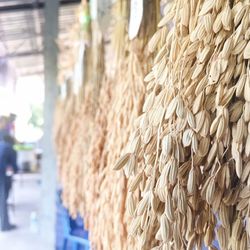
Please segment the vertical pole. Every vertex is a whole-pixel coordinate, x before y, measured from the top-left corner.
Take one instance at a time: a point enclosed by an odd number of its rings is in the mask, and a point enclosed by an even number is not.
[[[45,0],[45,4],[44,15],[45,19],[44,34],[44,56],[45,78],[45,92],[44,115],[44,126],[43,149],[42,179],[42,196],[41,219],[41,235],[48,243],[52,248],[50,249],[55,249],[55,230],[56,208],[56,159],[53,138],[53,123],[55,104],[57,93],[57,61],[58,49],[56,43],[58,33],[59,0]]]

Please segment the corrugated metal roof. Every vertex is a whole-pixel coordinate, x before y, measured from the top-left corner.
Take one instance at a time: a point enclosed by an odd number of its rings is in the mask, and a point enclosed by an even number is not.
[[[0,40],[5,48],[5,56],[11,64],[15,66],[18,75],[42,74],[44,69],[43,64],[43,37],[44,15],[43,16],[44,1],[38,0],[0,0]],[[62,0],[61,3],[59,19],[59,25],[60,29],[59,36],[66,34],[70,31],[70,27],[76,22],[76,11],[80,2],[75,0]]]

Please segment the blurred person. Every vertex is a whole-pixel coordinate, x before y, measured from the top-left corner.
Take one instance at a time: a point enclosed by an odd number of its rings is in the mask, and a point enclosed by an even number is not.
[[[5,135],[4,138],[4,142],[6,142],[11,148],[11,162],[14,165],[7,169],[6,174],[6,189],[7,199],[8,199],[10,191],[12,187],[12,185],[13,179],[12,181],[13,174],[17,172],[18,171],[17,162],[17,153],[14,149],[15,142],[15,138],[9,135]]]
[[[4,116],[1,116],[0,119],[0,140],[3,140],[5,135],[6,135],[10,134],[8,132],[8,118]]]
[[[12,113],[11,113],[8,118],[7,121],[6,128],[8,132],[9,135],[14,136],[15,132],[15,125],[16,115]]]
[[[0,139],[2,140],[5,135],[9,135],[14,136],[15,132],[15,125],[16,115],[12,113],[8,116],[1,116],[0,119]]]
[[[6,134],[2,140],[0,140],[0,231],[6,231],[11,230],[16,228],[16,226],[11,224],[10,224],[9,220],[8,211],[7,201],[10,189],[11,189],[12,181],[12,175],[17,172],[16,152],[13,148],[13,144],[14,140],[11,136],[7,135]]]

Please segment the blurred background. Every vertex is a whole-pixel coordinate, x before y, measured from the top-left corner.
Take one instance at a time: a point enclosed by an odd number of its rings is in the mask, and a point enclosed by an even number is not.
[[[0,229],[0,249],[17,250],[28,250],[39,249],[43,250],[58,249],[73,249],[74,244],[69,242],[66,247],[65,240],[76,229],[83,228],[83,222],[81,218],[71,219],[67,211],[62,205],[60,199],[60,189],[56,180],[56,166],[52,140],[52,118],[54,114],[53,102],[57,94],[57,88],[55,83],[57,79],[57,58],[59,53],[57,43],[59,39],[69,40],[70,29],[78,17],[77,12],[81,0],[46,1],[40,0],[0,0],[0,118],[5,124],[1,129],[9,134],[14,140],[13,148],[17,154],[17,171],[15,175],[11,176],[12,184],[7,201],[10,227]],[[88,232],[80,230],[73,240],[88,239]],[[43,160],[45,167],[41,168]],[[43,123],[45,118],[48,123]],[[46,156],[47,149],[47,156],[43,157],[44,151]]]

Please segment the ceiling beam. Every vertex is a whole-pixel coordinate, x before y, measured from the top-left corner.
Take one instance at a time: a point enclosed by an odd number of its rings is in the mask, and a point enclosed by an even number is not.
[[[7,54],[6,57],[9,58],[24,57],[38,55],[42,55],[43,53],[43,51],[37,50],[33,51],[28,51],[15,53],[11,54]]]
[[[0,12],[7,12],[26,11],[31,10],[31,11],[35,9],[43,9],[45,7],[45,3],[43,2],[38,2],[40,1],[33,3],[26,3],[14,5],[10,5],[2,6],[0,8]],[[81,0],[61,0],[60,3],[61,6],[73,4],[77,4],[81,2]]]
[[[36,70],[32,71],[22,71],[17,73],[21,76],[28,76],[35,75],[39,75],[43,76],[44,75],[44,71],[42,70]]]

